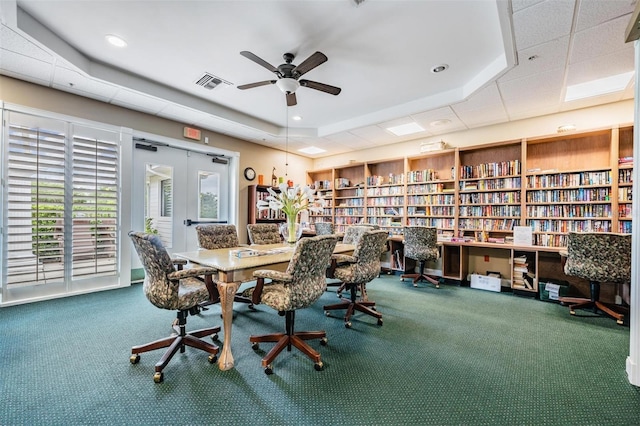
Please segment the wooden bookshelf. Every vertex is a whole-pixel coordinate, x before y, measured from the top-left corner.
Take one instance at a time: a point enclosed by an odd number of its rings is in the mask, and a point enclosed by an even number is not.
[[[312,221],[333,221],[337,232],[343,232],[346,226],[363,223],[375,224],[395,235],[405,226],[430,226],[438,228],[441,237],[468,237],[507,242],[512,237],[514,226],[529,226],[533,227],[534,245],[542,247],[565,247],[568,231],[631,232],[633,126],[625,125],[579,133],[499,142],[427,153],[398,159],[351,164],[307,173],[307,183],[318,185],[322,182],[325,199],[330,202],[322,215],[313,216]],[[324,188],[327,182],[331,183],[331,188]]]

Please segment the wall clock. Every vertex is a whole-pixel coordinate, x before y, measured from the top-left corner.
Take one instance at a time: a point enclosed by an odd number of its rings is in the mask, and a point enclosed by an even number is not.
[[[254,169],[250,167],[248,167],[244,169],[244,175],[247,180],[251,181],[255,179],[256,175],[256,173]]]

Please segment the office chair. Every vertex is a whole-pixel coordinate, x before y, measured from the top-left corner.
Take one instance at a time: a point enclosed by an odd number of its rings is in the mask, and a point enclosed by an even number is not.
[[[195,227],[197,235],[199,247],[202,249],[210,250],[239,247],[240,245],[238,236],[236,226],[232,224],[212,224],[208,225],[198,225]],[[247,303],[250,309],[255,310],[251,298],[244,296],[242,292],[234,295],[234,301],[243,303]],[[204,306],[208,304],[219,303],[220,300],[217,288],[211,292],[213,293],[209,302],[200,305]]]
[[[373,225],[353,225],[346,228],[342,240],[342,244],[357,245],[362,235],[365,233],[378,228],[377,226]],[[337,286],[338,287],[336,291],[337,297],[342,298],[342,293],[346,286],[344,282],[338,281],[336,282],[329,282],[327,286],[333,287]],[[331,268],[329,278],[335,278],[333,274],[333,268]],[[366,299],[366,293],[362,296]]]
[[[424,273],[424,270],[426,262],[436,260],[440,257],[440,251],[437,242],[437,229],[430,227],[412,226],[410,227],[405,227],[403,232],[404,242],[404,256],[419,262],[419,273],[403,273],[400,278],[402,282],[406,278],[413,278],[413,287],[417,287],[418,282],[425,280],[435,285],[436,289],[440,287],[439,280]]]
[[[247,228],[249,239],[251,244],[276,244],[282,242],[282,238],[280,234],[278,224],[272,223],[259,223],[257,224],[248,224]]]
[[[136,251],[144,267],[145,275],[143,290],[148,300],[158,308],[177,311],[177,317],[174,329],[179,333],[142,345],[132,347],[130,361],[133,365],[139,362],[141,353],[169,347],[155,367],[154,382],[159,383],[163,381],[163,370],[178,350],[184,354],[186,345],[209,352],[208,362],[216,363],[219,347],[200,339],[210,335],[215,340],[221,327],[208,328],[186,333],[187,318],[189,314],[196,314],[198,310],[198,304],[209,299],[208,287],[213,285],[212,280],[213,268],[204,268],[182,269],[183,261],[173,262],[157,235],[131,231],[129,235]],[[208,285],[203,282],[199,277],[204,279]]]
[[[295,310],[307,308],[321,297],[326,287],[326,270],[337,242],[337,237],[331,235],[302,238],[297,242],[293,255],[285,272],[270,270],[256,270],[253,275],[257,280],[255,289],[252,296],[255,304],[262,303],[278,311],[281,316],[285,315],[285,332],[265,335],[252,335],[249,339],[254,350],[258,350],[260,342],[277,342],[262,360],[262,366],[266,374],[273,374],[272,363],[285,347],[289,352],[293,345],[314,361],[316,370],[321,371],[323,367],[320,354],[307,344],[306,340],[321,339],[320,343],[325,346],[327,342],[325,331],[314,331],[298,332],[294,331]],[[265,279],[271,279],[269,283],[265,285]]]
[[[334,234],[334,227],[333,223],[329,222],[316,222],[314,224],[316,235],[330,235]]]
[[[337,254],[332,256],[337,265],[334,271],[335,278],[340,279],[345,285],[346,290],[350,291],[350,299],[343,298],[341,303],[323,306],[325,313],[328,317],[331,310],[346,309],[344,320],[346,328],[352,328],[351,318],[354,311],[359,311],[376,318],[378,326],[383,324],[382,315],[375,310],[375,302],[365,299],[366,292],[365,285],[379,275],[380,269],[380,258],[383,246],[389,234],[383,230],[375,230],[363,233],[352,255]],[[357,293],[359,289],[363,298],[357,299]]]
[[[601,283],[611,283],[615,284],[630,283],[631,271],[631,234],[624,234],[587,232],[583,233],[570,233],[568,237],[567,255],[564,270],[566,275],[579,277],[588,280],[590,284],[590,299],[563,298],[559,299],[562,304],[569,304],[570,315],[576,315],[576,309],[593,308],[594,313],[601,311],[615,319],[618,325],[622,325],[628,309],[622,306],[604,303],[599,300]]]

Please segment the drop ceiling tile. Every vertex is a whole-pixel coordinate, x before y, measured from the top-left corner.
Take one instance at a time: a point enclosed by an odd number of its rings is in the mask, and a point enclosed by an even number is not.
[[[369,141],[365,139],[350,132],[341,132],[334,134],[325,136],[324,140],[325,139],[334,144],[340,145],[344,145],[350,148],[359,149],[364,149],[369,145]]]
[[[515,12],[526,8],[542,2],[543,0],[512,0],[512,10]]]
[[[604,1],[580,1],[576,27],[576,31],[581,31],[618,17],[631,14],[634,9],[634,1],[628,0],[608,0]],[[627,20],[631,19],[628,15]]]
[[[17,78],[29,78],[29,81],[37,82],[48,86],[53,76],[53,65],[49,62],[44,61],[3,49],[0,53],[0,69],[7,75],[17,76]]]
[[[525,108],[520,110],[514,110],[513,112],[509,111],[510,120],[513,121],[529,118],[552,114],[559,112],[559,106],[541,106],[539,107],[531,105],[530,104],[529,108]]]
[[[441,133],[444,131],[454,131],[465,127],[464,123],[461,122],[459,118],[449,106],[445,107],[419,113],[413,114],[411,117],[431,134]]]
[[[538,74],[504,82],[499,82],[498,85],[502,98],[506,104],[514,101],[519,103],[526,102],[530,99],[534,99],[538,97],[540,93],[556,93],[558,99],[563,86],[564,74],[564,68],[554,68]]]
[[[350,130],[351,133],[369,141],[372,143],[383,141],[386,141],[390,143],[399,141],[399,138],[396,136],[376,125],[359,128]]]
[[[120,89],[112,99],[111,103],[133,109],[153,114],[157,114],[159,112],[167,105],[167,101],[163,100],[126,89]]]
[[[568,68],[566,83],[568,85],[573,85],[624,73],[634,70],[634,49],[632,44],[629,44],[626,49],[612,53],[612,54],[595,57],[581,62],[571,64]]]
[[[0,28],[0,37],[2,50],[5,50],[23,55],[35,59],[52,64],[55,60],[53,55],[47,51],[9,27],[2,25]]]
[[[452,108],[463,123],[469,128],[508,121],[508,116],[504,107],[502,101],[497,85],[495,83],[487,86],[479,91],[463,102],[453,105]]]
[[[565,36],[551,41],[518,51],[518,64],[499,78],[500,82],[508,81],[530,75],[537,74],[551,68],[554,68],[565,65],[567,62],[569,47],[569,36]]]
[[[624,50],[628,47],[625,41],[625,33],[629,18],[625,16],[576,33],[573,40],[573,44],[571,48],[570,64],[583,61],[593,57],[606,55],[619,50]]]
[[[192,124],[196,122],[204,120],[207,116],[207,114],[201,111],[179,105],[171,103],[167,103],[165,107],[160,111],[159,111],[157,115],[168,118],[174,119],[174,120],[188,124]]]
[[[536,4],[513,13],[513,23],[517,50],[525,49],[558,38],[568,35],[571,29],[574,9],[574,1],[547,0]]]
[[[57,89],[77,94],[83,96],[107,102],[113,98],[119,89],[115,86],[87,76],[85,74],[66,68],[59,66],[55,68],[53,82],[53,87]]]

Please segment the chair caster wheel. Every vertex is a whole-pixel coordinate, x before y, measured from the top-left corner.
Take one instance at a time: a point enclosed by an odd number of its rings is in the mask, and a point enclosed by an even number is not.
[[[403,282],[404,282],[404,278],[400,278],[400,281]]]
[[[329,317],[330,315],[330,311],[325,311],[325,316]]]
[[[314,367],[316,371],[322,371],[324,368],[324,363],[323,365],[322,361],[318,361],[320,362],[314,364]]]
[[[252,343],[251,347],[254,351],[259,349],[259,343],[255,342],[253,343]]]
[[[350,328],[352,327],[352,323],[349,321],[347,322],[345,322],[345,328],[351,329]]]
[[[212,341],[219,341],[219,337],[217,333],[216,333],[212,335],[211,336]]]
[[[622,320],[616,320],[616,323],[619,325],[623,325],[624,323],[624,321]]]
[[[269,375],[273,374],[273,370],[271,365],[267,365],[269,366],[265,367],[264,371],[266,375]]]
[[[130,363],[133,364],[137,364],[139,362],[140,358],[141,357],[137,354],[133,354],[135,355],[131,355],[130,359]]]
[[[217,360],[217,356],[213,354],[212,354],[208,356],[208,361],[210,364],[214,364]]]
[[[417,283],[413,283],[413,287],[417,287],[416,288],[418,287]]]
[[[576,315],[576,312],[574,310],[570,310],[570,314],[572,315]]]
[[[153,379],[155,383],[159,383],[163,382],[163,373],[161,372],[156,372],[153,377]]]
[[[378,319],[377,321],[377,325],[381,326],[383,325],[383,321],[382,319]]]
[[[323,346],[326,346],[328,343],[328,339],[325,337],[320,340],[320,344]]]

